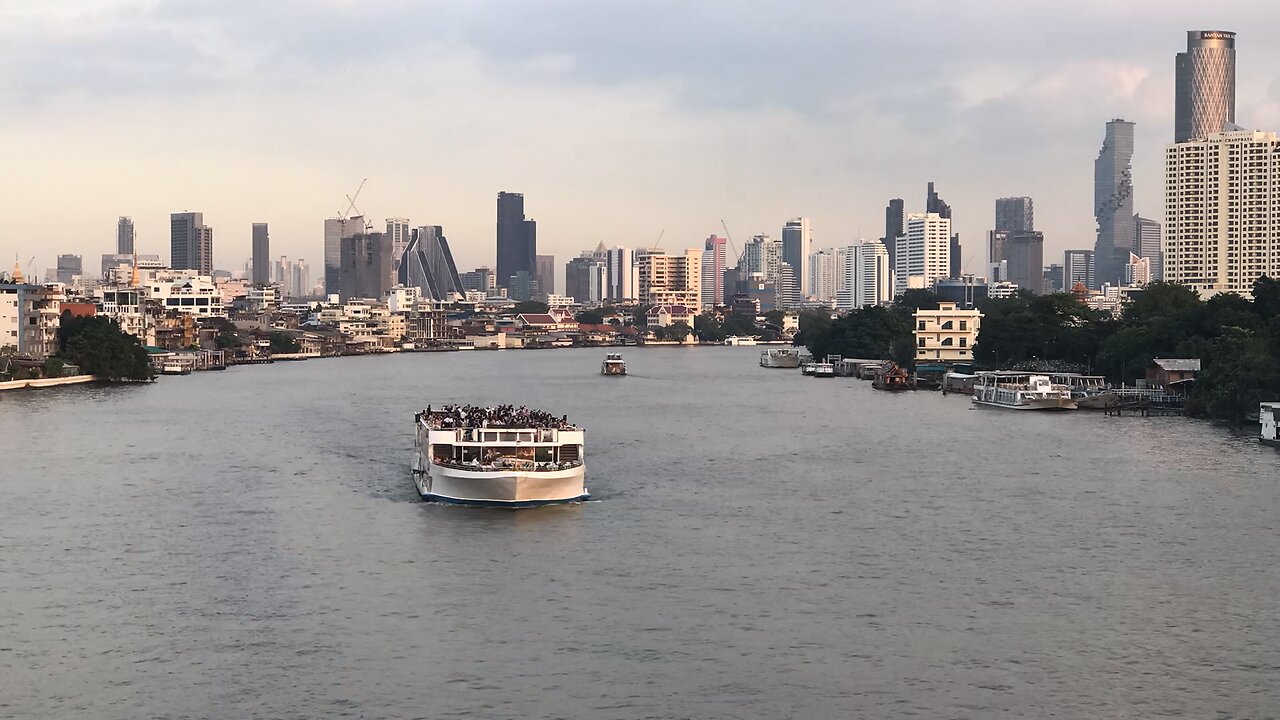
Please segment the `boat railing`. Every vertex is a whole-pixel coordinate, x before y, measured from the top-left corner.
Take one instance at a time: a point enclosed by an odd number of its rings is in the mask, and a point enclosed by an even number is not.
[[[583,464],[581,460],[557,462],[538,462],[530,460],[511,458],[502,458],[490,463],[482,463],[478,461],[460,462],[435,458],[432,462],[437,466],[464,471],[485,472],[494,472],[508,470],[514,470],[538,472],[550,472],[575,468]]]

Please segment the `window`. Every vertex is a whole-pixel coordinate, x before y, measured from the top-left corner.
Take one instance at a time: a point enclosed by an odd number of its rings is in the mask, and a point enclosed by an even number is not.
[[[918,346],[921,347],[925,347],[926,345],[926,339],[922,337],[918,339]]]
[[[953,338],[947,337],[942,340],[940,344],[945,347],[949,347],[953,345]]]
[[[921,330],[925,330],[926,328],[926,323],[923,319],[918,322],[918,329]]]
[[[967,331],[967,321],[963,320],[962,320],[960,321],[959,322],[959,330],[962,331]]]
[[[966,347],[967,345],[967,338],[963,337],[962,336],[959,340],[959,346],[962,347]]]
[[[953,330],[953,321],[948,320],[941,325],[940,329],[945,330]]]

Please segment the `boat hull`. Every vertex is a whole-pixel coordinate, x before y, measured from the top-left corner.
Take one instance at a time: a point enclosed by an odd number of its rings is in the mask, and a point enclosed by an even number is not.
[[[1077,400],[1065,398],[1047,398],[1026,400],[1018,404],[1009,404],[979,399],[976,395],[973,399],[974,404],[997,408],[1012,410],[1073,410],[1078,409]]]
[[[427,501],[499,507],[527,507],[581,501],[589,498],[585,483],[585,466],[549,471],[526,471],[510,470],[476,471],[464,470],[427,463],[425,471],[415,470],[414,482],[420,497]]]

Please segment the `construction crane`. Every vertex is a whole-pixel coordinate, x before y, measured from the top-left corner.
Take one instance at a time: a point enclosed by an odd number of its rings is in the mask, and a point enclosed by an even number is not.
[[[654,245],[652,249],[656,249],[659,247],[662,240],[665,234],[665,228],[663,228],[660,233],[657,240]]]
[[[347,209],[343,212],[339,213],[338,219],[345,221],[350,217],[350,213],[354,210],[359,217],[364,217],[362,212],[355,206],[355,202],[367,181],[367,177],[362,181],[353,195],[345,195],[349,202]],[[373,225],[365,218],[365,220],[364,231],[372,230]]]
[[[736,264],[740,267],[742,260],[742,256],[738,252],[725,222],[722,218],[721,221],[722,227],[726,234],[726,239],[727,239],[731,249],[734,253],[736,258]]]

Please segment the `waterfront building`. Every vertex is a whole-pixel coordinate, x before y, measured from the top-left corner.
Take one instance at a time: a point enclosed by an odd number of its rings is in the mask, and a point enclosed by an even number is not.
[[[1163,277],[1163,251],[1161,231],[1161,223],[1135,214],[1135,237],[1132,252],[1138,256],[1147,260],[1150,268],[1150,282],[1162,281]]]
[[[905,207],[903,199],[898,198],[889,199],[885,212],[885,235],[880,240],[888,252],[890,272],[896,272],[896,252],[897,238],[903,235],[905,231]]]
[[[1008,275],[1007,280],[1014,283],[1021,289],[1038,295],[1044,293],[1043,270],[1043,233],[1036,231],[1015,231],[1010,233],[1007,249]]]
[[[1250,298],[1253,284],[1260,276],[1280,277],[1280,141],[1275,133],[1242,131],[1210,134],[1207,138],[1169,145],[1165,151],[1165,215],[1162,280],[1187,285],[1205,296],[1232,291]]]
[[[58,348],[57,334],[62,302],[67,298],[56,286],[43,286],[26,283],[21,272],[15,272],[12,277],[13,282],[0,282],[0,348],[11,347],[19,353],[42,359],[57,352]]]
[[[135,230],[133,220],[127,216],[119,216],[117,226],[117,233],[116,254],[123,255],[132,255],[135,251]]]
[[[959,309],[955,302],[939,302],[937,310],[920,309],[914,313],[917,362],[972,362],[972,349],[979,335],[982,313],[975,309]]]
[[[797,217],[786,222],[782,230],[781,239],[781,261],[789,264],[798,282],[798,293],[801,298],[808,297],[811,292],[805,267],[805,262],[810,254],[812,239],[811,219],[804,217]]]
[[[889,255],[883,243],[876,240],[864,240],[845,249],[842,270],[844,278],[843,289],[837,291],[837,309],[848,310],[891,303],[893,296],[893,277],[889,264]]]
[[[1235,118],[1235,32],[1208,30],[1187,31],[1187,50],[1175,56],[1175,143],[1204,139],[1213,134],[1233,129]]]
[[[83,276],[82,256],[70,254],[62,254],[57,257],[55,278],[57,282],[70,286]]]
[[[724,293],[724,278],[726,266],[726,238],[712,234],[708,236],[704,243],[704,248],[701,259],[701,296],[700,309],[705,310],[713,309],[716,305],[721,304]]]
[[[343,239],[364,233],[366,229],[363,217],[358,215],[347,218],[340,217],[326,219],[324,225],[324,294],[329,295],[340,294],[341,262],[341,245]]]
[[[194,269],[201,275],[212,275],[213,240],[213,229],[204,224],[203,214],[198,212],[171,213],[171,252],[170,267],[177,269]]]
[[[1094,251],[1090,250],[1067,250],[1064,254],[1064,290],[1071,291],[1078,282],[1086,288],[1094,287],[1095,274]]]
[[[536,222],[525,217],[524,198],[522,193],[500,192],[497,198],[497,229],[496,233],[497,285],[509,289],[518,272],[524,271],[528,277],[521,280],[526,285],[536,280]]]
[[[911,213],[907,214],[905,235],[898,239],[896,256],[897,266],[893,291],[899,296],[908,289],[924,289],[930,287],[934,281],[951,276],[951,220],[935,212]],[[932,183],[930,189],[932,195]]]
[[[344,301],[363,298],[376,299],[383,297],[391,287],[390,278],[391,257],[392,251],[389,237],[384,233],[373,232],[358,234],[341,240],[340,259],[339,297]]]
[[[808,259],[808,278],[809,296],[823,303],[831,303],[835,301],[841,284],[837,280],[837,276],[843,276],[843,266],[838,266],[837,256],[835,250],[830,248],[820,250],[810,255]]]
[[[226,314],[222,291],[215,283],[212,276],[201,274],[196,270],[160,268],[138,272],[143,301],[164,310],[200,316],[220,317]]]
[[[271,268],[269,242],[269,233],[267,223],[253,223],[252,228],[252,265],[251,282],[260,285],[270,283],[272,279],[270,270]]]
[[[698,308],[701,298],[701,249],[690,248],[682,255],[668,255],[649,251],[637,257],[638,283],[638,293],[640,301],[645,304],[667,304]]]
[[[403,252],[396,280],[399,285],[419,289],[421,297],[439,301],[447,300],[454,295],[464,296],[466,290],[459,275],[447,240],[441,226],[428,225],[417,228],[411,232],[409,243]]]
[[[1092,289],[1104,283],[1119,284],[1135,236],[1131,161],[1134,148],[1134,123],[1119,118],[1107,122],[1104,142],[1095,163],[1094,203],[1097,232],[1094,255],[1095,267]]]

